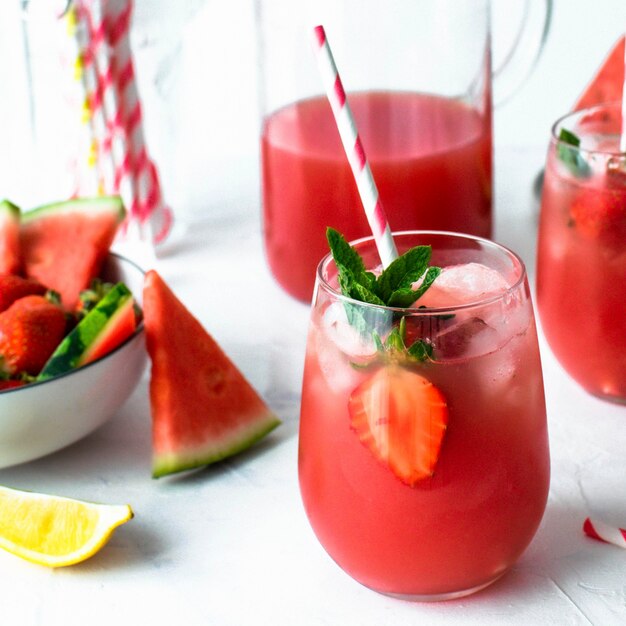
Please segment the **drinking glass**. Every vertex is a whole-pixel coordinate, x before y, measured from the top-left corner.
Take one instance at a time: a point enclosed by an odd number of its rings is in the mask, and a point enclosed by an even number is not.
[[[331,225],[350,239],[368,235],[368,226],[320,77],[309,40],[312,26],[323,23],[392,229],[430,229],[460,231],[486,237],[492,235],[492,91],[507,81],[509,87],[532,66],[545,39],[552,1],[525,1],[527,19],[522,21],[505,71],[495,70],[496,80],[492,85],[490,0],[393,0],[389,2],[354,0],[257,0],[261,114],[261,174],[264,235],[267,260],[276,279],[291,295],[310,302],[317,263],[325,251],[324,229]]]
[[[572,378],[590,393],[608,400],[626,403],[626,155],[620,147],[621,103],[613,103],[579,111],[565,116],[554,124],[547,155],[538,241],[537,278],[537,303],[543,332],[556,358]],[[570,137],[567,132],[574,134],[577,139]]]
[[[466,263],[483,264],[491,282],[497,271],[498,289],[483,289],[479,278],[471,297],[465,293],[473,279],[459,283],[453,305],[434,307],[426,296],[444,276],[443,272],[423,298],[428,307],[395,308],[362,303],[343,296],[338,290],[337,267],[329,255],[318,266],[306,352],[299,437],[299,482],[306,515],[322,546],[343,570],[364,585],[379,592],[409,599],[435,600],[459,597],[483,588],[501,576],[518,559],[535,534],[545,509],[549,483],[549,455],[543,383],[535,323],[525,268],[518,255],[490,241],[467,235],[437,232],[405,232],[394,235],[400,253],[415,245],[432,245],[432,264],[446,269]],[[372,238],[365,238],[353,243],[370,269],[380,264]],[[401,347],[412,345],[420,339],[423,353],[413,358]]]

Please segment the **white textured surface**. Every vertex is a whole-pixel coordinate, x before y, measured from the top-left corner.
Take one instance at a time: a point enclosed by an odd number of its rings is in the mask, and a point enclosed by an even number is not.
[[[72,626],[80,624],[305,625],[469,624],[474,625],[617,625],[626,623],[626,551],[584,537],[581,526],[587,514],[621,525],[626,522],[626,408],[601,402],[585,394],[568,379],[542,342],[552,459],[552,483],[547,511],[535,540],[512,571],[481,594],[446,604],[409,604],[367,591],[341,572],[318,545],[303,513],[297,486],[297,432],[300,386],[308,308],[288,298],[270,279],[262,253],[254,160],[256,150],[252,59],[245,55],[247,39],[233,36],[252,21],[248,0],[218,3],[208,0],[172,4],[159,0],[137,0],[138,70],[142,75],[149,138],[162,165],[173,205],[180,215],[204,216],[206,221],[186,230],[181,224],[157,263],[161,273],[285,422],[256,448],[218,466],[181,477],[156,481],[150,478],[150,423],[146,378],[124,408],[100,430],[66,450],[29,464],[0,471],[0,484],[111,503],[131,503],[136,517],[116,532],[106,549],[82,565],[53,572],[0,553],[1,624]],[[530,190],[535,176],[542,166],[550,121],[568,107],[584,81],[626,21],[622,1],[601,0],[604,11],[593,12],[585,1],[557,2],[555,29],[546,54],[530,84],[496,116],[496,238],[521,253],[533,277],[537,206]],[[203,33],[221,23],[224,43],[232,47],[218,68],[207,55],[201,68],[191,65],[190,45],[206,56],[211,46]],[[230,88],[244,114],[239,125],[220,99]],[[180,118],[179,103],[166,85],[176,77],[187,116]],[[229,128],[232,141],[226,160],[222,149]],[[156,19],[167,3],[171,16]],[[0,196],[7,175],[0,171]],[[173,74],[165,69],[170,62],[178,69]]]

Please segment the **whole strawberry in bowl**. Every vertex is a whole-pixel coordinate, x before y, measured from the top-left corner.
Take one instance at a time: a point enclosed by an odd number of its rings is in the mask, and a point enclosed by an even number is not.
[[[0,374],[8,376],[22,374],[34,376],[38,375],[56,348],[65,336],[68,322],[63,310],[53,297],[49,299],[42,295],[29,295],[18,299],[5,310],[0,313]]]
[[[29,461],[61,449],[87,435],[115,414],[130,395],[140,380],[147,361],[141,305],[144,272],[131,261],[109,251],[115,233],[125,214],[120,198],[104,198],[74,200],[47,206],[7,222],[19,231],[19,262],[4,263],[6,267],[19,267],[16,274],[0,274],[0,468]],[[71,233],[72,243],[61,245],[58,233]]]

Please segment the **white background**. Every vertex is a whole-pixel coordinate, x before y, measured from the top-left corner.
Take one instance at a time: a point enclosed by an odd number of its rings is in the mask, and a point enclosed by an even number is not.
[[[308,308],[288,298],[273,282],[263,261],[258,207],[256,77],[252,0],[137,0],[133,39],[149,146],[160,167],[166,195],[182,227],[189,219],[198,221],[196,228],[181,228],[161,252],[158,267],[164,277],[284,422],[259,446],[225,463],[171,480],[150,478],[150,419],[146,376],[126,406],[101,429],[68,449],[28,464],[0,470],[0,484],[111,503],[130,502],[136,515],[99,554],[78,567],[49,571],[0,552],[0,624],[23,626],[169,624],[237,626],[452,624],[538,626],[582,625],[617,626],[626,623],[626,551],[583,537],[582,519],[592,513],[615,524],[626,521],[625,408],[589,397],[562,372],[545,343],[541,342],[552,458],[552,479],[548,509],[535,539],[513,570],[484,592],[453,603],[407,604],[366,590],[340,571],[317,543],[302,511],[297,484],[297,435],[300,385]],[[571,106],[626,24],[625,0],[556,0],[551,34],[538,67],[523,89],[495,114],[496,238],[519,251],[533,275],[537,208],[531,184],[543,164],[551,123]],[[0,11],[0,195],[11,196],[39,184],[41,175],[18,162],[24,84],[13,0],[1,0]],[[510,0],[497,0],[496,26],[519,6]]]

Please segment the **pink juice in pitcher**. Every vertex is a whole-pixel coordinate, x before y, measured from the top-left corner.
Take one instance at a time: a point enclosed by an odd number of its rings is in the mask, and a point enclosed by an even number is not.
[[[482,114],[461,102],[437,96],[403,92],[366,92],[347,95],[392,229],[398,231],[418,228],[465,232],[484,237],[492,236],[491,195],[492,170],[491,118],[488,112]],[[367,235],[369,230],[356,187],[329,104],[324,96],[295,103],[277,111],[265,119],[262,136],[262,166],[265,248],[270,267],[277,280],[289,293],[302,300],[309,300],[312,293],[316,265],[327,250],[324,234],[327,226],[332,226],[351,239]]]
[[[338,293],[333,260],[320,265],[308,336],[301,410],[299,450],[299,480],[304,507],[317,538],[336,563],[359,582],[380,592],[416,599],[444,599],[472,593],[498,578],[517,560],[534,536],[545,509],[549,482],[549,457],[544,394],[534,317],[523,266],[516,256],[500,257],[501,248],[484,240],[440,233],[417,233],[417,241],[432,244],[434,262],[444,270],[411,308],[383,307],[354,301]],[[360,254],[374,262],[371,242],[359,245]],[[395,238],[400,251],[406,250],[407,234]]]

